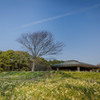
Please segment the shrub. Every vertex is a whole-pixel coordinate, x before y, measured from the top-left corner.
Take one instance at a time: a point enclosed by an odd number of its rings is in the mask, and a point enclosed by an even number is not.
[[[0,68],[0,72],[3,72],[4,71],[3,68]]]

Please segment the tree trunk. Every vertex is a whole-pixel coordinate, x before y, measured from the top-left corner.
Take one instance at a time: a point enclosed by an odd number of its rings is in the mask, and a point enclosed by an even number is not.
[[[32,67],[32,71],[35,71],[36,59],[34,59]]]

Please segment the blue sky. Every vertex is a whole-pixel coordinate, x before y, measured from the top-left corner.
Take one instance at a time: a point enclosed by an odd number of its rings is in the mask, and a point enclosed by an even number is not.
[[[16,40],[22,33],[31,32],[35,32],[43,30],[46,30],[52,33],[53,33],[54,37],[56,41],[63,41],[66,46],[63,51],[59,55],[46,57],[47,58],[55,58],[61,60],[77,60],[93,64],[97,64],[100,63],[100,0],[0,0],[0,50],[4,51],[9,49],[14,50],[23,50],[20,44],[16,42]]]

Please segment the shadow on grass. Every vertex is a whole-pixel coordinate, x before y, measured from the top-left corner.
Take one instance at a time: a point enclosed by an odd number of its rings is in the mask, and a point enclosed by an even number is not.
[[[95,100],[95,89],[94,89],[91,87],[87,87],[79,86],[75,86],[71,84],[66,84],[66,87],[70,89],[72,89],[70,88],[77,90],[75,91],[82,92],[83,93],[82,98],[84,100],[84,99],[87,100]],[[97,98],[99,98],[98,96]]]
[[[10,81],[0,81],[0,93],[3,99],[4,97],[4,100],[10,100],[11,99],[14,92],[15,87],[18,86],[19,86],[20,82],[16,81],[12,83],[12,81],[8,80]],[[3,86],[3,84],[4,84],[4,85]]]
[[[88,77],[88,79],[84,74],[84,78],[82,77],[81,76],[81,72],[80,74],[80,78],[78,75],[78,77],[73,75],[78,72],[67,72],[69,73],[62,71],[57,71],[59,72],[56,71],[55,73],[61,74],[62,77],[68,78],[77,79],[81,81],[81,80],[84,81],[91,83],[97,82],[96,83],[100,84],[100,80],[99,82],[97,78],[97,81],[94,76],[93,78]],[[92,76],[91,73],[90,75]]]
[[[55,73],[63,75],[61,76],[63,77],[75,79],[80,79],[82,78],[75,77],[72,75],[70,74],[72,73],[66,73],[63,71],[56,71]]]

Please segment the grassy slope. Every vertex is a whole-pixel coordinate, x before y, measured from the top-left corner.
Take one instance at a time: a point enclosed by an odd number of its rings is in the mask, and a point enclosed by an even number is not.
[[[75,100],[100,100],[100,73],[81,72],[67,72],[61,71],[57,72],[51,71],[53,72],[6,72],[0,73],[0,100],[54,100]]]

